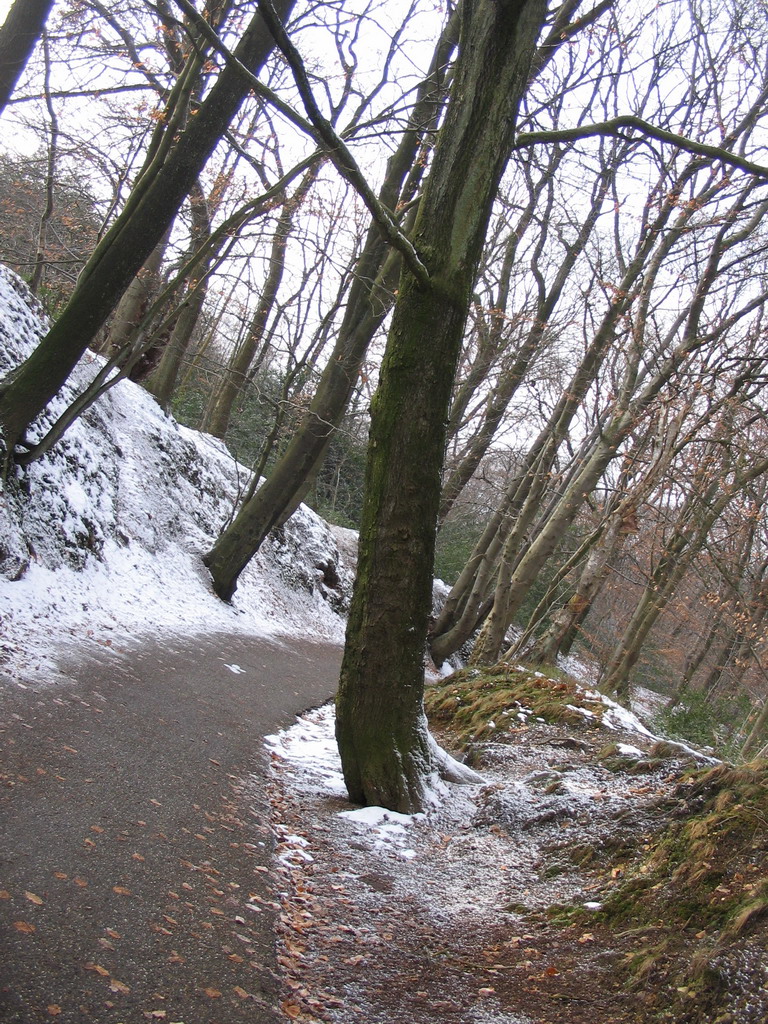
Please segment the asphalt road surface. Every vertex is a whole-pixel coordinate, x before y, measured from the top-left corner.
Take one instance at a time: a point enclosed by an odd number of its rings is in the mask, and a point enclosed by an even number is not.
[[[267,824],[263,736],[291,722],[296,714],[324,702],[334,691],[342,651],[335,646],[285,640],[281,643],[241,636],[211,635],[197,638],[166,636],[138,641],[121,653],[90,643],[57,656],[63,677],[24,689],[0,677],[0,1022],[14,1024],[57,1021],[61,1024],[141,1024],[145,1021],[192,1024],[261,1024],[278,1020],[273,939],[274,895],[269,874],[271,839]]]

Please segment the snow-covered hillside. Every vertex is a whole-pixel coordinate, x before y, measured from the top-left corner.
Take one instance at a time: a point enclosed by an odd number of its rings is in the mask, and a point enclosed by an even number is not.
[[[267,542],[243,575],[231,606],[214,596],[201,557],[231,514],[248,480],[248,471],[234,460],[221,442],[176,424],[140,386],[121,381],[72,426],[52,452],[17,475],[0,490],[0,666],[14,677],[45,668],[52,644],[72,637],[106,643],[123,631],[162,628],[193,632],[205,628],[264,634],[301,632],[303,636],[341,640],[352,575],[336,540],[349,551],[348,540],[303,505],[275,539]],[[44,333],[45,323],[40,307],[17,276],[0,266],[0,377],[25,357]],[[61,411],[101,364],[95,355],[77,371],[53,405],[51,416]]]

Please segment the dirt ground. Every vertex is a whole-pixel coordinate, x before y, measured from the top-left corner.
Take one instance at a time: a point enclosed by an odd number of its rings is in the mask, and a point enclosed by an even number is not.
[[[516,730],[510,742],[484,745],[476,765],[487,781],[484,787],[457,788],[441,809],[401,830],[396,821],[379,831],[338,816],[350,806],[323,787],[322,773],[273,754],[273,825],[279,834],[280,882],[279,963],[284,973],[282,1011],[291,1019],[349,1024],[363,1020],[370,1024],[593,1024],[633,1024],[664,1018],[670,994],[652,986],[629,988],[623,963],[647,936],[614,931],[598,923],[597,911],[607,888],[621,877],[620,867],[609,880],[578,862],[598,863],[602,852],[640,844],[652,834],[655,807],[677,778],[679,766],[671,762],[651,771],[614,771],[601,764],[598,752],[610,739],[649,746],[637,736],[533,723]],[[558,906],[581,907],[576,919],[557,915]]]

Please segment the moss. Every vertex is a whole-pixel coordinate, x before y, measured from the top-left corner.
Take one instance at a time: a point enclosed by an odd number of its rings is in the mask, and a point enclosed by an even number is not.
[[[581,687],[567,677],[548,675],[521,667],[501,663],[488,669],[465,669],[456,673],[443,682],[426,688],[425,703],[430,719],[448,727],[464,745],[479,739],[499,739],[514,733],[532,717],[551,723],[565,723],[576,727],[601,722],[604,706],[601,701],[589,698]]]
[[[618,934],[627,935],[662,926],[665,938],[642,943],[628,955],[625,965],[632,983],[665,987],[688,1006],[692,1000],[703,1001],[701,1012],[680,1019],[713,1021],[721,1010],[723,985],[718,960],[728,946],[742,941],[747,934],[759,945],[765,944],[768,928],[768,764],[759,762],[739,767],[724,765],[688,773],[662,811],[665,817],[661,828],[629,866],[614,878],[606,877],[600,919],[614,928],[622,924],[631,926]]]

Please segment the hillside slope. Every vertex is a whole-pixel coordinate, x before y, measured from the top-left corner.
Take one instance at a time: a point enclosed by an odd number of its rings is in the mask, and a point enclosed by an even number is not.
[[[232,513],[250,475],[218,440],[180,426],[139,386],[123,380],[77,421],[50,453],[0,486],[0,666],[14,678],[53,671],[50,655],[58,640],[72,639],[109,644],[120,632],[161,628],[193,632],[202,628],[260,634],[289,633],[341,641],[352,573],[339,550],[333,529],[303,505],[274,539],[270,539],[244,573],[231,606],[214,596],[201,557]],[[45,330],[45,318],[39,305],[18,276],[0,266],[0,377],[27,356]],[[61,412],[100,367],[99,357],[89,356],[53,403],[49,418]]]

